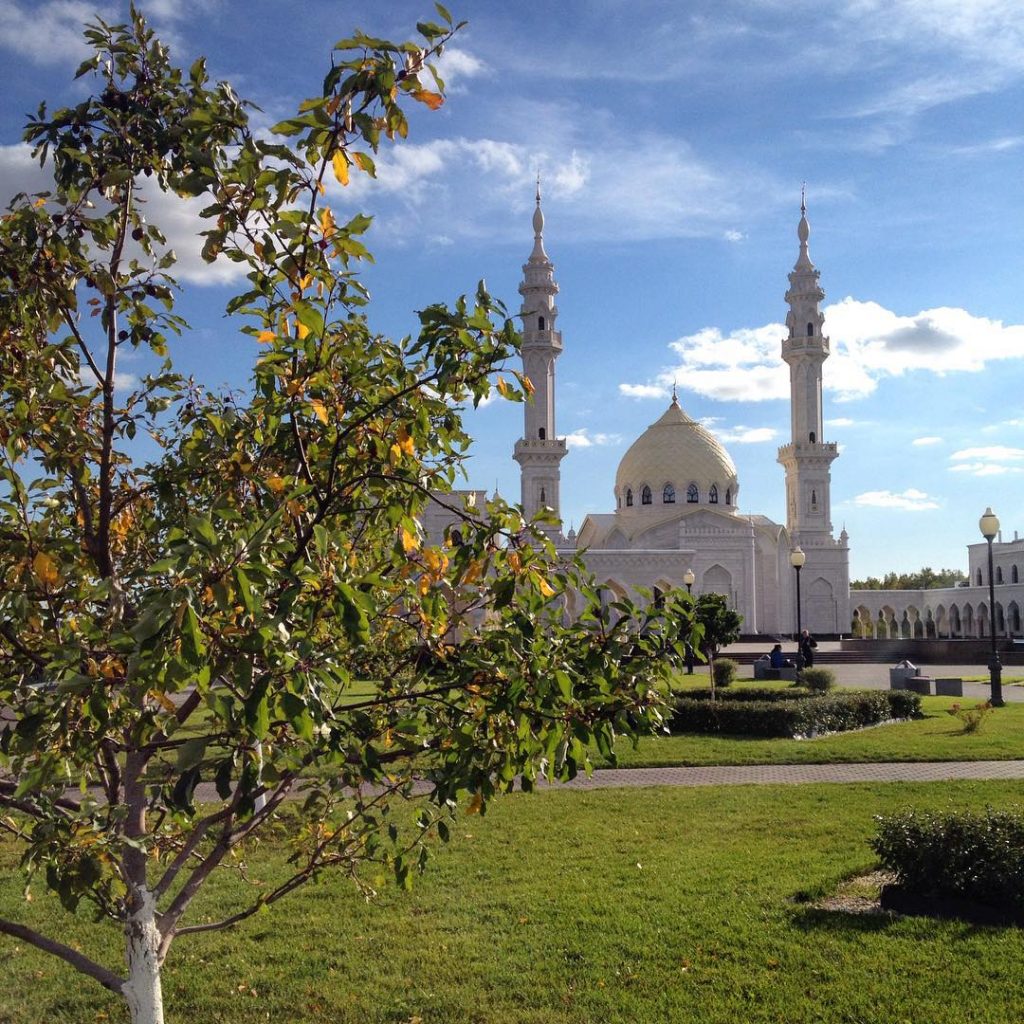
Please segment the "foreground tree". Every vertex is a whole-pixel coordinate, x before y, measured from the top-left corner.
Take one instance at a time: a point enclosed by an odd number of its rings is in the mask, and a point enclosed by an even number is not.
[[[58,893],[68,911],[87,905],[123,935],[125,974],[19,922],[0,920],[0,931],[54,954],[127,1000],[133,1022],[162,1022],[161,969],[173,940],[191,933],[232,926],[332,866],[357,876],[366,862],[387,863],[402,882],[426,855],[420,840],[465,801],[473,814],[497,791],[583,770],[591,743],[609,755],[614,736],[659,724],[663,677],[681,657],[676,616],[688,612],[685,597],[642,613],[623,601],[614,625],[601,618],[599,597],[576,566],[558,564],[549,545],[501,502],[473,511],[450,503],[460,528],[433,544],[418,523],[431,491],[451,491],[468,444],[458,409],[485,396],[518,342],[513,324],[481,285],[473,300],[422,311],[418,337],[394,341],[372,334],[362,311],[368,299],[354,272],[368,218],[339,223],[323,201],[326,181],[374,171],[373,152],[406,136],[405,100],[438,107],[443,87],[428,67],[457,27],[439,5],[440,23],[419,24],[419,41],[397,45],[360,35],[340,42],[322,89],[266,141],[250,132],[245,107],[226,84],[209,84],[202,60],[183,74],[133,9],[129,26],[91,25],[86,34],[96,53],[78,73],[97,76],[98,93],[51,116],[42,106],[25,133],[53,174],[54,192],[16,198],[0,225],[0,383],[0,809],[0,825],[22,846],[24,868]],[[205,256],[244,263],[250,286],[227,307],[254,341],[251,397],[216,394],[176,375],[168,354],[185,324],[174,311],[173,259],[143,200],[157,188],[206,200]],[[197,920],[194,902],[225,859],[281,814],[291,814],[292,875],[218,921]],[[148,349],[164,362],[128,394],[118,390],[118,359],[128,349]],[[417,827],[395,829],[389,806],[426,789]],[[562,594],[571,587],[584,599],[580,620],[564,624]],[[496,382],[504,396],[522,400],[530,384],[510,374]]]
[[[739,638],[743,619],[741,615],[729,607],[725,596],[717,593],[705,593],[697,598],[692,614],[697,626],[694,636],[698,638],[698,648],[709,666],[709,675],[712,697],[715,693],[715,677],[714,662],[721,648],[736,642]]]

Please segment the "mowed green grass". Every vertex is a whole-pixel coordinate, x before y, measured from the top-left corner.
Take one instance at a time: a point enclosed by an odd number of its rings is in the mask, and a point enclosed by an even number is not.
[[[970,698],[923,697],[921,719],[806,740],[774,739],[688,734],[642,738],[637,747],[624,739],[614,747],[620,767],[774,764],[988,760],[1010,760],[1024,757],[1024,704],[1009,704],[988,714],[977,733],[964,734],[962,722],[947,712],[955,703],[972,708],[980,702]]]
[[[384,885],[378,898],[367,903],[340,877],[304,890],[233,932],[188,937],[173,949],[165,970],[168,1024],[307,1022],[314,1024],[520,1024],[814,1022],[821,1024],[1000,1024],[1019,1019],[1024,999],[1024,933],[916,918],[860,917],[814,910],[796,899],[873,865],[867,845],[875,815],[912,806],[929,808],[1007,806],[1021,797],[1018,783],[943,783],[540,792],[499,798],[484,817],[460,817],[450,846],[441,848],[411,894]],[[63,965],[17,942],[0,937],[0,1020],[7,1024],[127,1021],[118,1001]],[[83,915],[69,921],[37,886],[31,906],[24,905],[11,847],[0,845],[0,915],[34,921],[116,967],[122,956]],[[206,897],[200,916],[223,913],[247,888],[242,876],[222,874]],[[282,849],[268,843],[248,861],[248,876],[272,880],[282,872]]]

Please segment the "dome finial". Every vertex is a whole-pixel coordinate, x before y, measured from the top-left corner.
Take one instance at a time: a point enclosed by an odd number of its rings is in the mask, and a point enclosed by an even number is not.
[[[801,189],[801,215],[806,216],[805,191],[806,193],[806,182],[802,182]],[[539,177],[538,179],[538,188],[539,186]]]
[[[541,177],[539,169],[536,176],[536,203],[539,208],[541,201],[541,191],[540,187]]]
[[[677,383],[675,379],[673,380],[672,395],[672,405],[678,405]]]

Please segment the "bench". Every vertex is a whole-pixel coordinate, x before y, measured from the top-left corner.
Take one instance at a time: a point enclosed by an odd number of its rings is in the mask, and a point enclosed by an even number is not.
[[[786,680],[795,682],[797,677],[797,669],[795,666],[778,668],[773,668],[761,661],[754,661],[754,680]]]
[[[940,696],[948,696],[963,697],[963,683],[961,678],[957,677],[944,677],[935,679],[935,695]]]

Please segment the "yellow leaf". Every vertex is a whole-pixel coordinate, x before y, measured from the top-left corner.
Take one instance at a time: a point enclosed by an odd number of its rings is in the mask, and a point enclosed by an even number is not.
[[[554,588],[550,584],[547,580],[539,576],[537,580],[538,588],[543,596],[548,598],[554,596],[555,592]]]
[[[518,573],[522,567],[521,556],[516,552],[511,552],[508,556],[507,561],[509,566],[514,573]]]
[[[534,394],[535,388],[532,382],[528,376],[523,375],[520,379],[525,392],[529,395]]]
[[[310,332],[309,328],[300,322],[296,324],[296,332],[299,340],[305,340]]]
[[[304,290],[309,287],[313,279],[311,274],[307,274],[301,278],[299,282],[299,289]]]
[[[347,158],[343,151],[337,151],[332,158],[332,164],[335,176],[342,186],[347,186],[349,182],[349,166]]]
[[[273,341],[275,337],[274,331],[266,330],[260,332],[257,338],[258,342],[263,343],[269,343]]]
[[[323,402],[318,399],[310,399],[310,405],[319,421],[326,426],[328,422],[328,416],[326,408]]]
[[[482,563],[478,559],[470,562],[463,577],[462,584],[469,585],[477,581],[480,577],[482,569]]]
[[[275,475],[268,478],[266,482],[269,489],[275,494],[279,493],[285,489],[285,482],[278,476]]]
[[[392,468],[396,467],[401,460],[402,454],[401,448],[397,443],[390,445],[389,452],[389,462]]]
[[[406,428],[400,425],[398,432],[398,443],[403,453],[411,457],[414,455],[415,447],[413,439]]]
[[[336,227],[332,211],[328,208],[323,208],[320,214],[320,226],[324,238],[330,238],[336,230]]]
[[[333,116],[337,111],[341,101],[341,96],[337,93],[327,102],[326,109],[328,115]]]
[[[46,199],[41,197],[34,202],[33,207],[36,208],[40,208],[46,204]]]
[[[474,796],[472,801],[468,807],[466,813],[468,815],[474,815],[480,812],[483,804],[482,794],[478,792]]]
[[[163,709],[171,713],[176,713],[177,707],[173,702],[165,693],[155,690],[150,690],[149,696],[163,707]]]
[[[320,196],[324,196],[326,193],[326,189],[322,181],[317,181],[317,189]]]
[[[444,102],[444,97],[437,93],[420,89],[411,92],[411,96],[416,100],[425,104],[433,110],[437,110]]]
[[[401,527],[401,541],[403,549],[406,553],[410,553],[419,549],[420,543],[418,536],[404,527]]]
[[[33,571],[38,580],[46,586],[55,586],[59,581],[60,577],[55,563],[52,558],[44,552],[40,551],[36,555],[32,563]]]
[[[497,388],[502,397],[508,397],[509,391],[509,387],[506,381],[500,376],[497,381]]]

